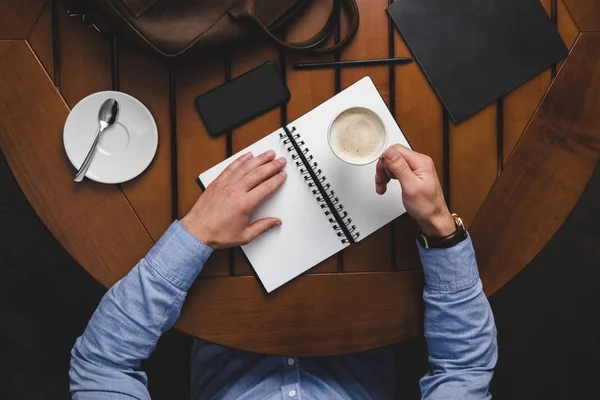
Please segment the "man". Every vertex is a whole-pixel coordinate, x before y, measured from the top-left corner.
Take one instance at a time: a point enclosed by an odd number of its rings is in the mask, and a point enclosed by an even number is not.
[[[248,223],[254,209],[285,182],[285,158],[276,159],[273,150],[255,157],[248,153],[235,161],[211,184],[181,222],[175,221],[146,257],[124,278],[112,287],[103,298],[82,336],[78,338],[72,351],[70,375],[71,393],[75,399],[149,398],[146,375],[139,370],[141,360],[149,357],[162,333],[171,328],[177,319],[188,290],[213,250],[248,243],[261,234],[286,222],[274,217]],[[377,193],[384,194],[391,178],[398,179],[402,187],[402,200],[408,212],[420,225],[423,237],[419,249],[425,277],[425,335],[428,347],[430,370],[420,381],[423,399],[490,399],[489,387],[497,357],[496,331],[492,313],[482,289],[472,245],[469,238],[447,209],[432,160],[401,145],[392,145],[377,164],[375,181]],[[390,347],[352,355],[311,359],[266,356],[229,349],[197,340],[192,353],[192,399],[375,399],[393,399],[394,384],[393,355]]]

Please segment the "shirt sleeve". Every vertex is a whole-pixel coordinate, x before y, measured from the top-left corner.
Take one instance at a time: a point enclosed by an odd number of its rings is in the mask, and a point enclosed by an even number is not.
[[[70,372],[70,388],[73,399],[97,399],[118,398],[149,399],[146,374],[139,370],[142,359],[148,358],[154,349],[160,336],[176,322],[188,290],[197,277],[212,251],[187,231],[179,222],[175,221],[151,250],[130,272],[107,292],[99,304],[82,336],[77,339],[71,353]]]
[[[472,400],[491,399],[489,388],[497,358],[497,346],[496,329],[492,311],[482,288],[472,243],[470,238],[449,249],[425,249],[418,244],[426,282],[424,291],[425,311],[425,336],[427,343],[430,369],[420,381],[421,390],[423,399],[453,399]]]

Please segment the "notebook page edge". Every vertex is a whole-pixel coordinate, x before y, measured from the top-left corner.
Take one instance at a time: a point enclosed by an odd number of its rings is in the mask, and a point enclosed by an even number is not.
[[[280,265],[273,265],[273,263],[283,263],[289,260],[284,260],[282,256],[276,257],[277,250],[267,252],[268,248],[279,242],[281,247],[282,236],[276,239],[268,239],[269,231],[248,245],[242,247],[243,252],[251,265],[265,291],[269,293],[311,269],[324,260],[340,251],[344,247],[334,235],[330,225],[311,193],[309,197],[301,192],[301,187],[306,192],[308,188],[291,159],[278,135],[284,131],[282,127],[197,176],[197,181],[207,188],[223,170],[238,157],[252,148],[257,148],[263,151],[273,147],[273,143],[277,142],[279,148],[273,149],[278,152],[278,156],[285,156],[288,161],[288,178],[286,182],[299,188],[293,191],[295,201],[304,196],[306,200],[297,201],[292,214],[282,218],[284,226],[277,229],[285,229],[287,224],[298,227],[298,221],[290,221],[290,219],[298,219],[295,210],[303,210],[302,217],[304,222],[311,220],[309,229],[322,233],[306,232],[304,239],[315,247],[308,256],[304,256],[288,262],[288,269],[278,269]],[[294,245],[300,235],[295,231],[284,234]],[[269,209],[269,198],[258,209]],[[282,194],[280,189],[272,197]],[[279,203],[279,208],[289,209],[289,206],[284,207]],[[283,194],[290,196],[290,192]],[[305,215],[314,215],[309,218]]]
[[[405,136],[395,120],[372,79],[367,75],[354,83],[335,96],[315,108],[287,126],[296,126],[300,133],[307,132],[302,138],[314,151],[315,159],[323,169],[325,174],[346,210],[361,234],[356,241],[360,241],[406,212],[401,202],[401,191],[398,185],[391,187],[386,197],[375,196],[374,183],[375,163],[360,167],[348,165],[337,158],[331,151],[327,142],[326,135],[330,120],[324,121],[314,121],[318,118],[332,118],[344,109],[356,106],[365,106],[373,110],[381,117],[390,133],[390,140],[388,145],[399,143],[411,148]],[[357,188],[345,183],[355,177],[356,172],[366,187],[373,180],[373,192],[372,199],[376,201],[377,205],[370,204],[354,207]],[[371,213],[363,211],[357,212],[365,207],[375,209],[378,216],[374,218],[366,217]],[[339,170],[344,171],[353,171],[345,179],[337,178]],[[373,169],[372,174],[368,170]]]

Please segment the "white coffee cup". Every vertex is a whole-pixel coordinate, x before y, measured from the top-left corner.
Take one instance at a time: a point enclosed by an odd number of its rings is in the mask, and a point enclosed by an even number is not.
[[[388,144],[389,134],[385,125],[379,115],[372,110],[364,107],[353,107],[344,110],[335,116],[331,122],[328,129],[328,141],[331,151],[342,161],[352,165],[368,165],[378,160],[383,154]]]

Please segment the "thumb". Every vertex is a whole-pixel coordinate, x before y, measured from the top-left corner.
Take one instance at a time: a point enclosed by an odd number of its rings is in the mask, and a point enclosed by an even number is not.
[[[264,233],[277,226],[280,226],[282,223],[280,219],[272,217],[268,217],[256,221],[249,225],[246,229],[244,233],[245,241],[249,243]]]
[[[393,146],[388,148],[384,154],[385,166],[386,170],[390,172],[392,176],[399,180],[402,187],[409,185],[416,184],[418,178],[411,169],[407,161],[397,149]]]

